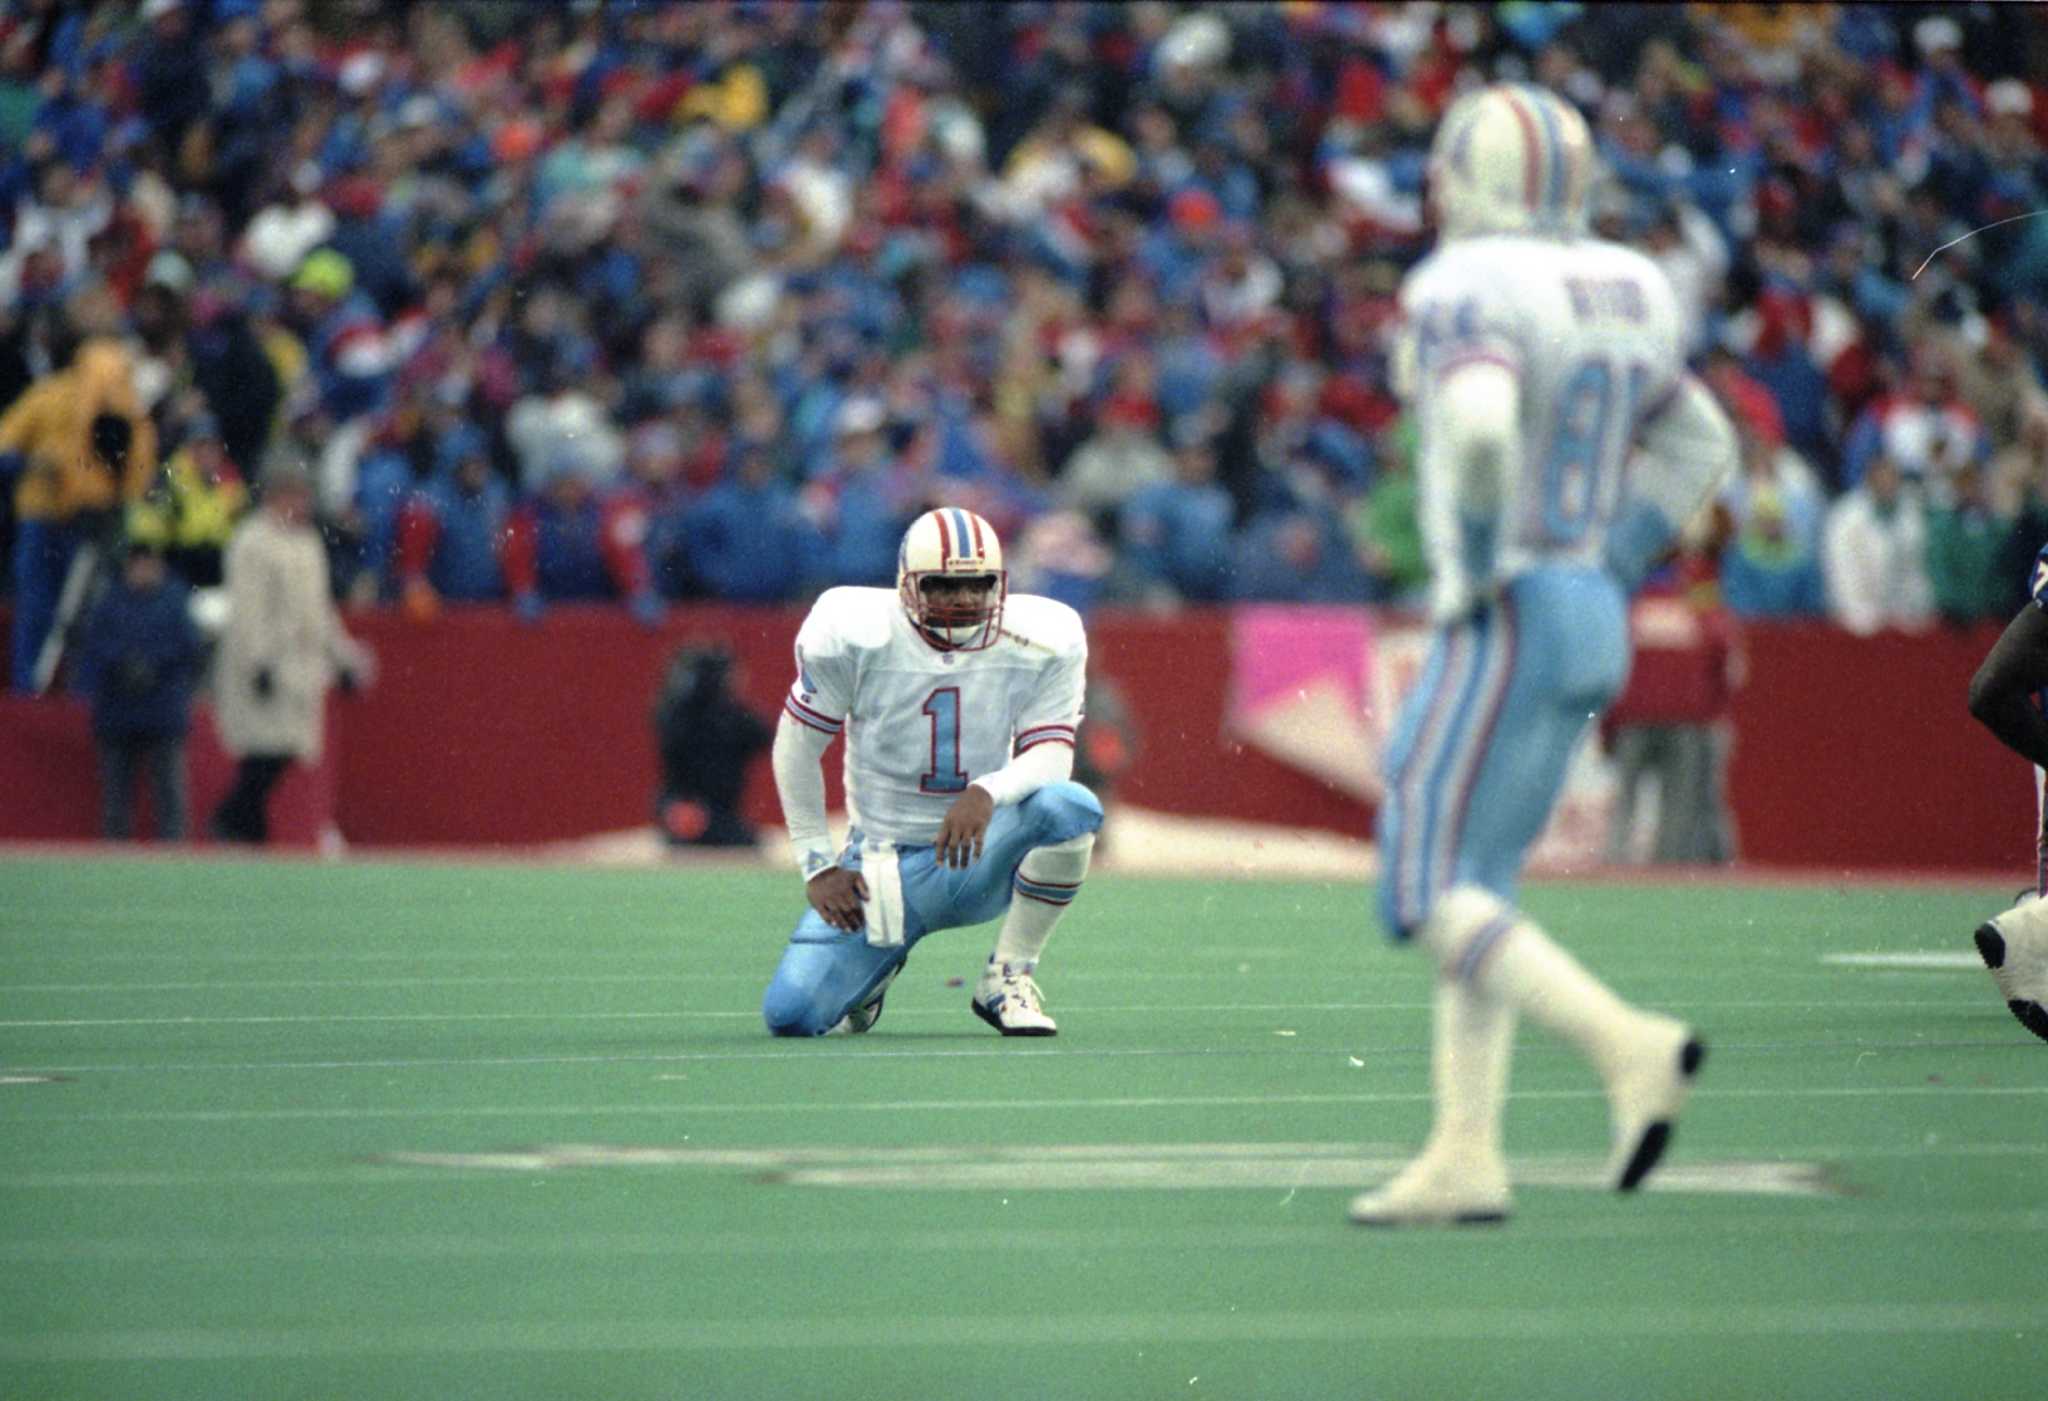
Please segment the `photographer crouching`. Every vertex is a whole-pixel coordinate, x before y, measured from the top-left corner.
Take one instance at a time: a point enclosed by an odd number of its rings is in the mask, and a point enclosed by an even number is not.
[[[735,697],[735,658],[720,645],[683,647],[671,660],[655,702],[653,720],[661,764],[661,783],[656,802],[658,830],[670,848],[752,845],[756,833],[739,812],[747,763],[772,743],[773,730]]]

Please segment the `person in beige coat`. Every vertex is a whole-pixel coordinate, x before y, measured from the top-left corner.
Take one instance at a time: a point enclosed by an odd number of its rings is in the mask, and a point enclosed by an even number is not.
[[[239,761],[235,785],[214,813],[211,830],[218,839],[260,843],[267,837],[266,806],[271,789],[294,760],[316,760],[321,750],[326,692],[337,677],[349,688],[369,683],[374,666],[371,654],[347,634],[333,605],[326,554],[312,522],[313,491],[310,477],[295,468],[266,473],[260,508],[246,519],[229,542],[223,559],[228,612],[215,662],[214,687],[216,714],[224,748]]]

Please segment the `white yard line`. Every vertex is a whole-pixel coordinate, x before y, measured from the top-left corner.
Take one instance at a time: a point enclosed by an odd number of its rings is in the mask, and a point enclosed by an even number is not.
[[[831,1230],[779,1237],[758,1232],[549,1234],[528,1236],[413,1233],[339,1237],[324,1234],[247,1237],[70,1237],[48,1240],[0,1241],[0,1262],[21,1264],[364,1260],[368,1259],[438,1260],[576,1257],[710,1258],[757,1257],[970,1252],[986,1249],[987,1230],[905,1230],[878,1227],[872,1230]],[[1709,1219],[1610,1216],[1599,1220],[1548,1220],[1524,1213],[1516,1218],[1513,1230],[1490,1238],[1500,1243],[1554,1245],[1557,1240],[1668,1238],[1694,1229],[1714,1235],[1865,1236],[1979,1234],[2024,1236],[2048,1232],[2048,1212],[1840,1213],[1777,1211],[1744,1216],[1715,1215]],[[1306,1250],[1358,1251],[1358,1233],[1330,1229],[1327,1217],[1303,1213],[1292,1225],[1058,1229],[1039,1227],[1013,1234],[1005,1248],[1019,1253]]]
[[[982,1059],[1081,1060],[1272,1056],[1311,1057],[1341,1054],[1407,1058],[1426,1053],[1426,1047],[1411,1045],[1380,1047],[1299,1045],[1258,1047],[1064,1049],[997,1044],[979,1048],[819,1049],[806,1044],[762,1050],[578,1055],[471,1057],[408,1057],[260,1062],[112,1062],[61,1064],[26,1061],[6,1067],[7,1073],[22,1076],[113,1074],[189,1074],[457,1068],[523,1068],[553,1066],[709,1064],[742,1061],[785,1061],[793,1065],[823,1062],[844,1065],[880,1060]],[[1835,1042],[1713,1042],[1718,1052],[1811,1053],[1826,1051],[1863,1054],[1957,1050],[2027,1051],[2027,1042],[2003,1034],[1983,1041]],[[962,1030],[961,1039],[991,1040],[975,1031]],[[1959,1087],[1941,1086],[1934,1093],[1969,1093]]]
[[[0,1019],[0,1030],[169,1026],[294,1025],[370,1023],[463,1023],[520,1021],[759,1020],[759,1010],[698,1010],[680,1008],[661,1010],[589,1012],[569,1012],[553,1009],[518,1012],[441,1013],[357,1013],[221,1016]],[[1275,1014],[1422,1011],[1429,1009],[1428,1001],[1409,1000],[1392,1002],[1254,1003],[1131,1005],[1095,1005],[1062,1001],[1059,1012],[1089,1016]],[[1797,1000],[1686,1001],[1688,1012],[1739,1009],[1814,1009],[1824,1004]],[[1950,1008],[1966,1005],[1955,998],[1934,999],[1858,1000],[1856,1010]],[[891,1018],[959,1018],[957,1007],[891,1009]]]
[[[17,1128],[41,1124],[180,1122],[211,1124],[249,1122],[590,1118],[601,1117],[654,1118],[845,1113],[975,1113],[1031,1111],[1163,1109],[1386,1104],[1428,1102],[1427,1090],[1335,1094],[1187,1095],[997,1099],[987,1098],[793,1102],[785,1101],[626,1103],[622,1104],[496,1105],[299,1108],[247,1110],[144,1110],[78,1114],[48,1113],[10,1115],[0,1122]],[[1719,1088],[1705,1084],[1693,1092],[1692,1100],[1806,1100],[1964,1096],[1976,1098],[2048,1096],[2048,1085],[1999,1087],[1929,1086],[1813,1088],[1809,1089]],[[1583,1089],[1513,1091],[1510,1102],[1554,1102],[1604,1099],[1604,1090]],[[1940,1145],[1929,1151],[1967,1153],[1967,1145]],[[2048,1154],[2046,1140],[2032,1151]]]
[[[1848,1304],[1822,1299],[1746,1304],[1641,1307],[1589,1311],[1575,1307],[1380,1310],[1101,1312],[1040,1315],[904,1313],[878,1329],[873,1319],[836,1312],[796,1318],[528,1319],[264,1329],[107,1329],[0,1335],[0,1360],[16,1362],[89,1362],[331,1357],[498,1355],[633,1352],[731,1353],[771,1350],[808,1355],[910,1347],[1001,1348],[1027,1336],[1040,1346],[1204,1345],[1222,1342],[1405,1342],[1485,1340],[1535,1341],[1621,1338],[1870,1337],[2013,1334],[2048,1328],[2048,1301],[1954,1298],[1910,1303]],[[1370,1237],[1354,1240],[1362,1260],[1373,1258]]]

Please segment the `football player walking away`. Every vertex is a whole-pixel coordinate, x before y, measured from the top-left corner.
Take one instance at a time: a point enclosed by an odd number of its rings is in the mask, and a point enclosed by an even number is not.
[[[797,676],[786,698],[773,749],[773,772],[808,903],[763,999],[768,1030],[787,1036],[866,1032],[880,1017],[885,993],[915,945],[930,933],[1003,917],[993,951],[971,999],[971,1011],[1006,1037],[1056,1034],[1034,977],[1041,950],[1086,876],[1103,809],[1093,793],[1070,779],[1086,678],[1086,640],[1079,615],[1043,596],[1009,596],[1001,545],[990,523],[960,508],[928,511],[910,526],[899,549],[897,589],[833,587],[816,600],[796,639]],[[822,757],[842,732],[849,834],[836,853],[828,835]]]
[[[1570,756],[1592,717],[1614,700],[1628,669],[1626,598],[1736,462],[1736,438],[1723,412],[1684,367],[1679,309],[1662,272],[1641,254],[1583,234],[1595,154],[1584,121],[1570,105],[1533,86],[1492,86],[1458,101],[1435,134],[1427,173],[1440,247],[1404,280],[1399,384],[1420,428],[1417,489],[1431,572],[1432,652],[1396,726],[1379,820],[1381,916],[1395,940],[1419,944],[1438,966],[1432,1044],[1433,1129],[1421,1154],[1388,1183],[1352,1202],[1351,1219],[1375,1227],[1500,1222],[1511,1208],[1502,1119],[1516,1017],[1527,1014],[1586,1055],[1604,1082],[1613,1121],[1609,1180],[1623,1192],[1637,1187],[1663,1154],[1705,1047],[1688,1025],[1626,1004],[1515,906],[1524,855],[1552,810]]]
[[[2034,563],[2028,604],[2012,619],[1971,680],[1968,695],[1969,710],[2001,743],[2035,765],[2037,800],[2035,893],[1977,928],[1974,941],[2009,1010],[2030,1032],[2048,1041],[2048,787],[2048,720],[2041,707],[2048,702],[2048,595],[2048,546],[2044,546]]]

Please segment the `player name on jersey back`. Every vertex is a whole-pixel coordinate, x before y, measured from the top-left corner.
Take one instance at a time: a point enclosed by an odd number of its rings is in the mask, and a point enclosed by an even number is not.
[[[1537,561],[1597,562],[1624,487],[1624,469],[1645,414],[1679,379],[1683,366],[1678,308],[1667,281],[1656,264],[1632,249],[1596,239],[1557,240],[1518,235],[1493,235],[1449,243],[1419,265],[1404,282],[1401,300],[1414,339],[1412,397],[1425,406],[1437,382],[1477,360],[1506,367],[1519,382],[1521,443],[1514,472],[1501,486],[1494,570],[1505,577]]]

